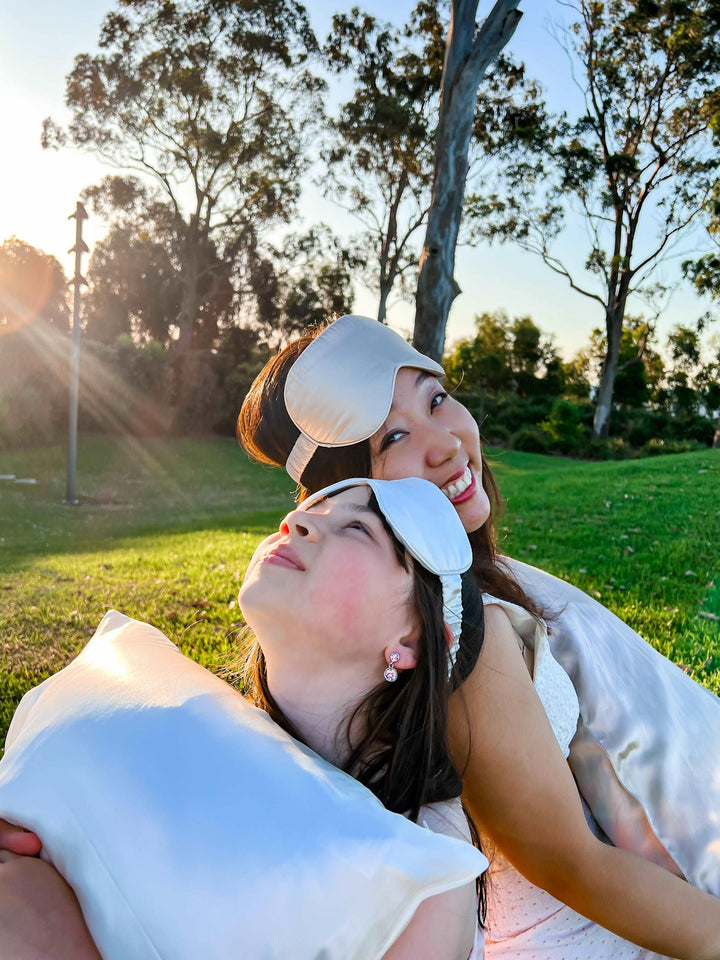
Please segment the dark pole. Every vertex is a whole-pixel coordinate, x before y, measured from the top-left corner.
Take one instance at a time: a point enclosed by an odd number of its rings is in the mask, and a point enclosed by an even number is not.
[[[78,505],[79,501],[76,497],[75,488],[77,453],[77,431],[78,409],[80,341],[80,314],[81,286],[86,283],[81,273],[81,256],[89,250],[82,238],[82,224],[88,215],[82,203],[77,202],[75,212],[67,218],[76,220],[76,232],[75,245],[68,251],[75,254],[75,273],[70,283],[74,285],[74,302],[70,378],[69,419],[67,490],[64,502],[69,505]]]

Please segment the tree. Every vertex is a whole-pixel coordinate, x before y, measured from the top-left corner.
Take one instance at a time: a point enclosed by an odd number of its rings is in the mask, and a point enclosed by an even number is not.
[[[67,281],[62,267],[56,258],[12,235],[0,245],[0,327],[3,333],[9,333],[37,318],[43,319],[61,332],[67,332],[69,327]]]
[[[101,183],[84,191],[83,198],[111,226],[108,235],[95,246],[88,268],[89,292],[84,302],[87,334],[98,341],[112,343],[119,334],[129,333],[138,341],[156,340],[169,347],[178,335],[178,318],[183,298],[182,261],[182,243],[176,232],[173,208],[156,189],[133,177],[105,177]],[[211,347],[221,325],[232,315],[234,292],[230,276],[233,265],[219,259],[214,243],[208,241],[203,248],[197,287],[196,314],[191,343],[194,348]],[[236,251],[236,262],[240,260],[240,251]]]
[[[606,346],[593,426],[595,436],[607,436],[628,298],[634,294],[651,296],[660,289],[653,281],[653,272],[702,211],[717,175],[717,161],[711,149],[711,130],[720,109],[718,70],[720,63],[720,10],[715,0],[699,0],[691,5],[674,0],[579,0],[570,6],[578,16],[567,34],[567,49],[578,65],[576,80],[585,95],[585,110],[574,120],[558,116],[531,137],[510,129],[503,148],[514,141],[518,148],[514,159],[499,166],[494,189],[469,199],[479,237],[513,241],[539,256],[575,290],[599,304],[605,316]],[[588,286],[555,250],[571,202],[579,210],[591,238],[584,268],[597,283]]]
[[[420,0],[407,25],[399,29],[355,8],[348,14],[336,14],[324,50],[327,65],[334,74],[352,71],[354,86],[353,96],[340,106],[337,117],[330,122],[328,139],[320,155],[328,168],[322,184],[326,194],[350,211],[364,225],[357,247],[368,267],[366,276],[379,293],[378,320],[385,323],[389,295],[398,281],[405,292],[417,268],[417,253],[413,240],[424,223],[430,204],[434,137],[437,120],[437,101],[444,49],[444,31],[436,0]]]
[[[521,16],[518,10],[519,0],[497,0],[486,20],[478,27],[476,20],[478,0],[451,0],[451,16],[446,45],[440,92],[440,105],[435,143],[432,195],[424,243],[420,257],[413,345],[422,352],[439,360],[442,355],[448,314],[459,288],[454,278],[454,259],[463,208],[470,142],[472,136],[478,86],[489,65],[497,56],[512,36]]]
[[[614,394],[614,403],[627,408],[638,408],[647,404],[658,389],[665,376],[665,368],[661,357],[655,348],[655,326],[641,316],[626,315],[619,345]],[[607,351],[606,333],[601,329],[597,328],[592,331],[588,356],[595,381],[601,379]]]
[[[292,235],[286,238],[281,251],[276,251],[273,268],[276,276],[273,328],[285,340],[329,319],[351,312],[354,297],[353,277],[358,264],[356,256],[342,245],[325,225],[311,229],[303,235]]]
[[[251,4],[222,0],[177,0],[119,0],[117,8],[106,16],[101,28],[99,55],[79,54],[67,79],[66,100],[73,117],[66,131],[47,119],[44,124],[43,145],[59,147],[67,143],[89,151],[118,168],[137,171],[154,183],[167,209],[175,237],[181,287],[177,348],[181,353],[190,347],[207,283],[219,263],[234,263],[239,250],[253,247],[260,230],[289,220],[299,194],[301,176],[306,167],[305,138],[317,115],[324,84],[311,73],[308,65],[317,45],[304,8],[295,0],[258,0]]]
[[[667,378],[669,398],[676,410],[688,414],[701,414],[706,417],[720,412],[720,344],[717,338],[707,351],[703,351],[701,336],[703,325],[699,327],[689,327],[677,324],[670,332],[667,339],[667,345],[671,363]],[[717,430],[713,446],[718,439]],[[715,355],[711,354],[714,345]]]
[[[700,295],[709,296],[715,303],[720,302],[720,181],[714,187],[706,208],[709,215],[707,227],[708,236],[716,249],[695,261],[687,261],[682,265],[685,276],[691,279]],[[720,352],[717,357],[708,361],[697,376],[709,409],[720,410]],[[713,448],[720,449],[720,417],[717,422],[713,443]],[[712,314],[707,314],[698,321],[700,329],[704,328],[707,321],[713,319]],[[720,119],[715,125],[715,143],[720,144]]]
[[[479,393],[487,387],[492,392],[512,389],[511,346],[508,328],[509,319],[503,311],[493,314],[483,313],[475,318],[475,337],[461,339],[444,359],[445,370],[450,382],[459,385],[465,391]]]
[[[460,340],[444,360],[446,371],[451,382],[459,385],[464,392],[482,393],[487,388],[491,393],[512,392],[522,397],[530,397],[542,392],[554,394],[561,392],[564,377],[561,363],[551,337],[545,335],[529,316],[510,319],[502,310],[492,314],[484,313],[475,319],[476,331],[474,337]]]

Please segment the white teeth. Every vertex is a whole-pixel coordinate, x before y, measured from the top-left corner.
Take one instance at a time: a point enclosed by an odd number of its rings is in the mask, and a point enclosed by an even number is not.
[[[451,501],[460,495],[468,488],[472,480],[472,473],[468,464],[463,474],[458,480],[441,488],[441,492]]]

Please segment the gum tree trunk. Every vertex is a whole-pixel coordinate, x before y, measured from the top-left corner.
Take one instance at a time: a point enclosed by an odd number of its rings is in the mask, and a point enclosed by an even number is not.
[[[432,198],[425,239],[420,258],[413,345],[423,353],[440,360],[443,352],[447,319],[453,301],[460,291],[454,276],[455,251],[462,212],[468,165],[468,156],[478,85],[489,65],[511,38],[522,15],[518,8],[520,0],[497,0],[489,15],[478,29],[476,22],[478,0],[453,0],[441,87],[439,115],[435,149],[435,165]]]
[[[617,374],[620,342],[622,330],[623,316],[616,310],[607,309],[606,326],[608,338],[606,354],[599,386],[593,423],[593,436],[600,438],[607,438],[609,434],[610,419],[615,380]]]

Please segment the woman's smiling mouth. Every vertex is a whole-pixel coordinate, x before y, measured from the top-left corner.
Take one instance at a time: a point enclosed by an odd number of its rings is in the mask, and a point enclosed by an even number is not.
[[[468,497],[463,497],[465,500],[474,493],[475,486],[474,477],[471,469],[468,463],[461,476],[445,486],[441,487],[441,492],[453,503],[457,501],[462,495],[467,493]]]

